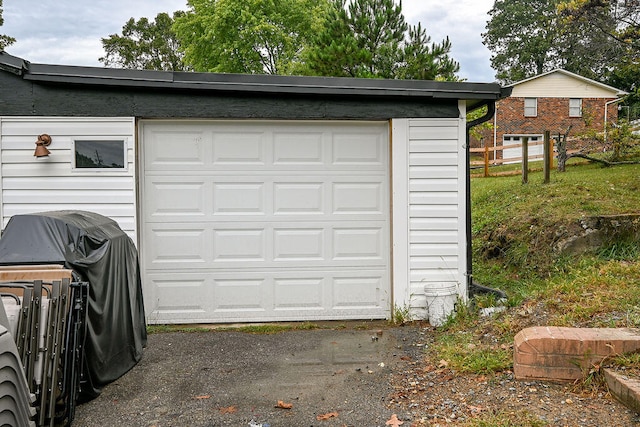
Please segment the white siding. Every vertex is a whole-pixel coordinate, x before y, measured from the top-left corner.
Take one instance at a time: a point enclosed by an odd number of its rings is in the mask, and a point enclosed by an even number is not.
[[[56,117],[2,117],[0,121],[0,157],[1,161],[2,225],[3,229],[12,215],[46,211],[75,209],[95,212],[112,218],[136,241],[136,190],[134,161],[135,123],[134,118],[78,118]],[[127,170],[82,171],[73,169],[73,142],[75,138],[115,139],[124,140],[127,147]],[[52,138],[50,157],[37,159],[33,156],[37,135],[48,133]]]
[[[532,97],[541,98],[545,97],[556,98],[613,98],[617,97],[616,92],[600,85],[596,84],[557,72],[514,85],[511,97]]]
[[[456,284],[461,299],[466,299],[466,242],[465,227],[466,223],[464,125],[464,119],[406,119],[393,121],[393,195],[394,267],[394,301],[397,307],[410,307],[414,318],[425,318],[427,314],[427,303],[423,289],[430,284]]]

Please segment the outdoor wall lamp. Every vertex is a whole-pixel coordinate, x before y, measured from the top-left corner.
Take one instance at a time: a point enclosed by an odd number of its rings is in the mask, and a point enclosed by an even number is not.
[[[51,153],[46,147],[50,145],[52,140],[49,134],[42,134],[37,137],[37,141],[35,142],[36,148],[34,154],[36,158],[46,157]]]

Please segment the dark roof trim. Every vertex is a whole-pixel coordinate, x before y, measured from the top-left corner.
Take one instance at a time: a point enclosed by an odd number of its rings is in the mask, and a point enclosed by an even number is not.
[[[27,69],[28,63],[24,60],[20,58],[10,55],[0,51],[0,70],[7,71],[17,75],[22,75]]]
[[[58,65],[38,64],[31,63],[3,52],[0,56],[0,69],[19,70],[25,80],[44,83],[143,88],[191,91],[198,91],[255,94],[279,94],[331,96],[380,97],[408,97],[438,99],[486,100],[497,100],[509,95],[510,91],[495,83],[441,82],[433,81],[367,79],[349,78],[255,75],[136,70]]]

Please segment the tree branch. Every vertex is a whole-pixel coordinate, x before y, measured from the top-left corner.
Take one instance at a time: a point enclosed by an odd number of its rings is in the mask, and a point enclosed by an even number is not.
[[[608,167],[611,166],[629,164],[640,164],[640,161],[626,161],[614,162],[589,156],[585,154],[579,153],[573,153],[567,155],[567,159],[575,157],[585,159],[594,162],[600,163]]]

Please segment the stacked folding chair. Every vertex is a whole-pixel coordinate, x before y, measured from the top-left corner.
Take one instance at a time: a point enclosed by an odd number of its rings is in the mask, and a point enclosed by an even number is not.
[[[35,426],[69,425],[73,418],[82,369],[83,349],[86,321],[86,308],[89,285],[83,282],[72,282],[72,272],[56,266],[0,267],[0,293],[10,333],[15,343],[15,353],[29,391],[28,398],[37,410],[32,419]]]

